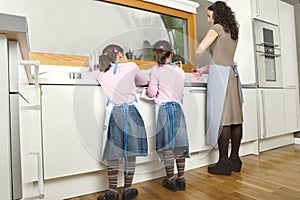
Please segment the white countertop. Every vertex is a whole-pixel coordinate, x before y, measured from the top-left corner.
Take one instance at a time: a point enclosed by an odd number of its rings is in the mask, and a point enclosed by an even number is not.
[[[97,86],[100,84],[94,79],[54,79],[40,78],[39,80],[39,84],[42,85],[80,85],[93,86]],[[184,87],[206,87],[206,83],[204,82],[196,82],[186,81],[184,85],[186,86]]]

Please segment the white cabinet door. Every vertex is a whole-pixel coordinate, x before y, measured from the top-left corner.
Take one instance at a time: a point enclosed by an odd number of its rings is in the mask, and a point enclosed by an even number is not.
[[[89,172],[106,168],[99,161],[101,156],[100,151],[102,145],[101,138],[103,127],[102,128],[105,112],[105,98],[101,88],[96,86],[66,86],[42,85],[42,125],[43,137],[44,165],[45,179],[48,179]]]
[[[284,134],[285,132],[285,122],[284,101],[284,94],[282,89],[259,89],[260,109],[260,122],[261,126],[260,131],[260,138],[265,138]]]
[[[291,5],[287,3],[279,1],[279,20],[280,24],[281,46],[281,56],[282,62],[283,82],[283,86],[286,88],[296,88],[298,85],[298,67],[297,54],[295,29],[295,25],[294,6]]]
[[[259,19],[263,21],[268,22],[272,24],[278,25],[279,24],[278,13],[278,0],[252,0],[252,8],[253,18]]]
[[[256,89],[243,89],[244,102],[243,105],[243,120],[244,118],[243,127],[243,137],[242,142],[248,142],[250,141],[257,140],[258,136],[257,130],[258,132],[257,119],[257,113],[258,115],[257,108],[257,100]]]
[[[300,131],[300,102],[299,97],[300,99],[299,93],[299,89],[296,89],[296,98],[297,112],[297,120],[298,118],[297,123],[297,131]]]
[[[286,133],[290,133],[295,132],[299,130],[298,127],[299,104],[298,97],[299,99],[298,93],[298,89],[285,89],[284,92],[284,100],[285,118],[285,127]]]
[[[141,92],[143,88],[139,88],[139,91],[137,95],[137,99],[140,113],[144,121],[147,136],[148,140],[148,156],[142,157],[137,157],[137,163],[143,163],[151,161],[159,159],[158,158],[158,156],[156,152],[156,125],[155,108],[155,104],[153,100],[147,100],[140,98],[141,94]]]
[[[206,95],[206,88],[190,87],[185,87],[184,91],[183,108],[186,119],[188,135],[190,148],[190,152],[197,152],[211,148],[210,146],[206,145],[205,140],[205,127]]]
[[[240,31],[238,44],[234,59],[237,64],[242,84],[256,84],[255,65],[255,61],[253,33],[252,21],[251,12],[251,0],[243,0],[243,4],[239,1],[233,0],[228,0],[228,4],[236,14],[237,21],[240,25],[239,33]]]

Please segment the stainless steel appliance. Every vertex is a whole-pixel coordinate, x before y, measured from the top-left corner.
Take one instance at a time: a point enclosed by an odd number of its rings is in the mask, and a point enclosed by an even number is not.
[[[257,77],[258,87],[267,88],[283,88],[282,73],[281,53],[280,46],[280,34],[279,27],[275,25],[265,22],[258,20],[254,20],[255,37],[256,55]]]
[[[17,51],[17,42],[9,41],[8,44],[9,68],[9,88],[10,120],[11,154],[11,167],[12,183],[13,199],[22,199],[22,179],[21,158],[20,126],[19,105],[20,98],[28,102],[19,91],[19,75],[18,77],[19,72],[18,68]]]
[[[22,146],[20,124],[20,109],[34,109],[39,110],[39,107],[30,105],[30,103],[26,96],[21,89],[19,85],[28,85],[30,84],[27,78],[25,70],[25,66],[31,65],[35,67],[35,77],[38,77],[38,71],[39,61],[21,60],[18,57],[19,47],[17,41],[8,41],[8,61],[9,83],[9,102],[10,120],[9,118],[10,126],[11,167],[12,193],[12,197],[14,200],[21,199],[40,199],[44,197],[42,193],[43,188],[43,184],[41,179],[42,175],[39,175],[38,185],[40,192],[29,195],[24,196],[23,185],[26,181],[22,180],[24,169],[21,168],[25,166],[22,163],[22,155],[23,154],[21,147]],[[40,167],[40,155],[36,155],[38,163]],[[39,166],[38,173],[42,173],[42,170]],[[26,105],[21,105],[22,100]],[[30,154],[34,155],[35,151]],[[24,135],[23,137],[29,137]],[[23,73],[21,72],[23,69]]]
[[[32,107],[29,103],[28,87],[33,83],[31,75],[31,65],[35,65],[35,77],[38,77],[38,69],[39,61],[28,61],[29,55],[27,28],[27,22],[25,17],[4,14],[0,13],[0,72],[1,70],[0,77],[0,128],[1,132],[0,137],[0,160],[1,158],[0,167],[0,199],[10,200],[27,199],[39,199],[43,198],[43,194],[27,196],[27,189],[23,189],[25,184],[29,185],[24,172],[25,167],[22,162],[24,159],[24,146],[29,146],[21,140],[30,136],[20,127],[24,124],[21,123],[21,108],[28,109],[32,109]],[[38,183],[40,189],[41,182],[39,178]],[[37,169],[40,173],[41,168]],[[33,184],[34,179],[30,184]]]

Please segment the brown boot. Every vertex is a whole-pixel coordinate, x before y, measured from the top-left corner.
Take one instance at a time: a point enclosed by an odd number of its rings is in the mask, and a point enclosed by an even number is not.
[[[241,159],[239,158],[230,158],[232,165],[232,171],[239,172],[241,171],[242,163]]]
[[[208,167],[208,172],[212,174],[221,175],[231,175],[232,169],[231,163],[230,159],[219,159],[219,160],[216,164],[216,165]]]

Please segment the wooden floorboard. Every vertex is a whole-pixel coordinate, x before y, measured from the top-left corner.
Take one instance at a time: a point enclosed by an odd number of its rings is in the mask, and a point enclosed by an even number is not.
[[[214,200],[218,199],[227,200],[300,200],[300,145],[289,145],[284,147],[279,148],[263,152],[258,156],[254,155],[242,156],[243,166],[241,173],[233,172],[231,176],[222,176],[212,175],[207,172],[207,167],[200,168],[186,171],[185,175],[187,186],[187,191],[182,191],[172,192],[161,186],[162,178],[136,184],[132,185],[139,190],[139,194],[136,200],[141,199],[152,200],[156,199],[165,200],[181,199],[186,200]],[[69,199],[67,200],[95,200],[100,193],[96,193],[92,194]],[[118,191],[121,196],[122,188],[119,188]]]

